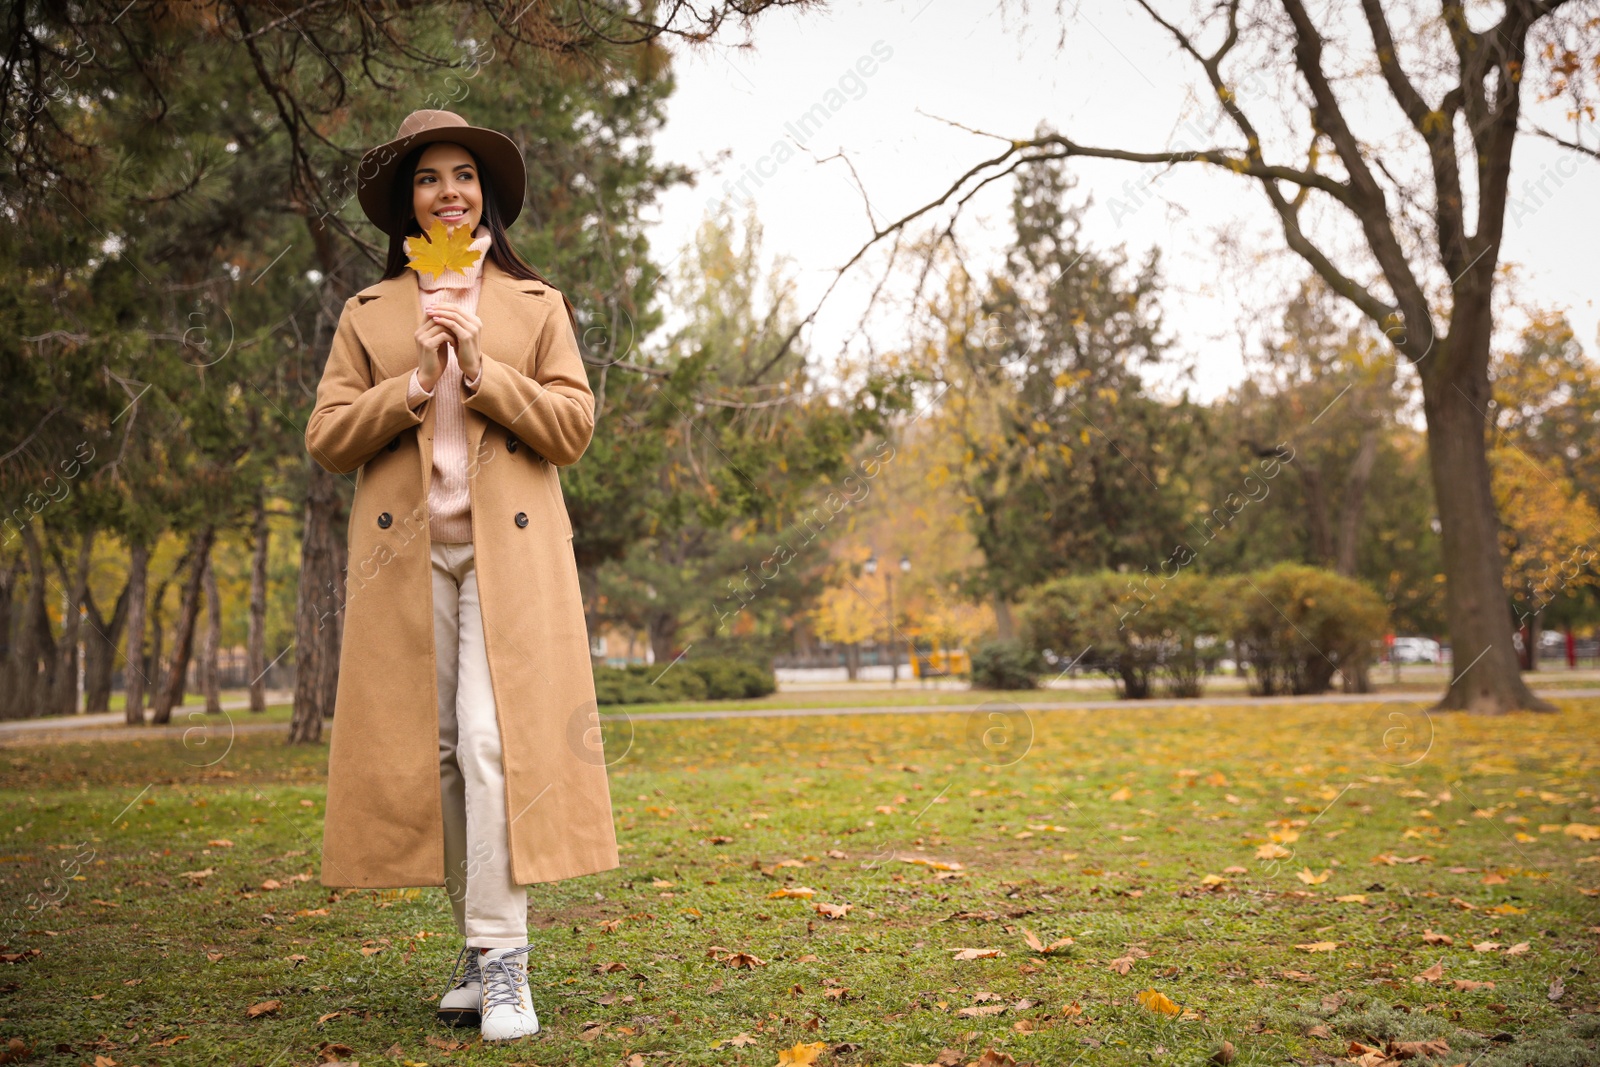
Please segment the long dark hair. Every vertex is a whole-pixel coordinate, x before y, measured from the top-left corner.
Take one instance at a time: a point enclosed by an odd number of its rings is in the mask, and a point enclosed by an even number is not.
[[[390,237],[383,280],[399,276],[406,270],[409,257],[405,247],[405,237],[422,235],[421,227],[414,215],[412,184],[418,162],[430,144],[417,147],[404,157],[396,171],[390,199]],[[511,277],[538,281],[552,289],[557,289],[517,252],[507,236],[490,175],[479,166],[476,155],[461,145],[472,158],[482,194],[482,221],[492,237],[487,259]],[[575,307],[564,291],[562,297],[581,356],[584,352]]]

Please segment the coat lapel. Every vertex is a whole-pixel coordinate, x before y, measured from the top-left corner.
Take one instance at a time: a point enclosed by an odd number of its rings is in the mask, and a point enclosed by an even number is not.
[[[357,293],[359,304],[354,316],[357,332],[373,363],[383,372],[383,378],[408,375],[419,366],[414,336],[423,318],[415,275],[408,269],[397,276],[379,282]],[[523,299],[523,294],[541,294],[546,287],[538,281],[511,277],[491,261],[485,263],[476,314],[483,324],[479,347],[487,357],[525,370],[524,358],[532,347],[540,324],[540,303]],[[433,463],[434,405],[428,404],[418,431],[419,455],[425,497],[430,486]],[[477,412],[466,409],[467,457],[477,456],[488,420]]]

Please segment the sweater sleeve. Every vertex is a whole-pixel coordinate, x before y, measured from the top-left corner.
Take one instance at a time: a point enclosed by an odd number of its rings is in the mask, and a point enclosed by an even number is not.
[[[464,405],[512,431],[515,435],[557,467],[575,463],[589,445],[594,429],[594,396],[561,295],[550,288],[555,306],[547,315],[534,345],[531,377],[485,354],[482,358],[478,388],[465,396]]]
[[[415,408],[419,406],[421,402],[432,397],[434,391],[423,389],[420,384],[420,373],[418,369],[414,369],[410,375],[407,396],[407,403],[409,407]]]
[[[424,418],[407,404],[409,377],[396,376],[374,382],[372,364],[357,335],[350,314],[357,298],[352,297],[342,312],[317,391],[315,404],[305,431],[306,448],[317,463],[331,473],[348,474],[360,468],[401,431],[421,424]]]

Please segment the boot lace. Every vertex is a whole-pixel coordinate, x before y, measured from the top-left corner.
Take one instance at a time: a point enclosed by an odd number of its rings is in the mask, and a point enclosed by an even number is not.
[[[533,949],[531,944],[509,950],[497,958],[489,959],[482,963],[484,987],[483,1011],[498,1005],[520,1006],[521,1000],[517,991],[518,983],[527,984],[525,960],[515,957],[523,957]]]
[[[479,963],[479,950],[464,945],[456,960],[446,985],[446,993],[476,982],[481,984],[482,976]],[[461,979],[457,980],[456,975],[458,970],[463,971]],[[466,964],[463,970],[463,958]]]

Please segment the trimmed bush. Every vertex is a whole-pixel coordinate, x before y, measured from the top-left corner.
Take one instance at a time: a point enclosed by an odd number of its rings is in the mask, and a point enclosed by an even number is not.
[[[1383,634],[1389,612],[1377,594],[1363,583],[1319,568],[1286,562],[1260,572],[1217,580],[1228,593],[1222,601],[1225,623],[1240,661],[1249,664],[1253,691],[1259,695],[1314,694],[1330,690],[1336,672],[1354,678],[1371,653],[1371,644]]]
[[[1120,696],[1135,700],[1151,696],[1153,679],[1160,679],[1171,696],[1199,696],[1202,675],[1215,666],[1223,647],[1215,620],[1218,607],[1214,590],[1205,578],[1181,572],[1170,578],[1142,576],[1138,579],[1112,571],[1057,579],[1035,589],[1020,608],[1024,638],[1035,649],[1049,648],[1085,669],[1105,673],[1116,682]]]
[[[622,667],[598,666],[593,669],[599,705],[645,704],[762,697],[776,690],[775,676],[772,671],[744,659],[726,656],[686,657],[668,668],[658,664],[635,664]]]
[[[1387,611],[1381,599],[1363,583],[1327,571],[1297,564],[1281,564],[1266,570],[1238,576],[1208,576],[1180,570],[1171,576],[1106,572],[1055,579],[1032,590],[1019,608],[1023,641],[1037,651],[1052,650],[1086,670],[1103,672],[1116,681],[1120,695],[1128,699],[1148,698],[1157,682],[1169,696],[1200,696],[1205,675],[1213,671],[1231,640],[1237,660],[1248,665],[1254,692],[1263,695],[1323,693],[1338,671],[1355,676],[1385,625]]]
[[[1045,669],[1043,658],[1038,651],[1017,639],[983,641],[975,647],[971,655],[971,686],[976,689],[1013,690],[1032,689],[1037,687],[1037,675]]]

